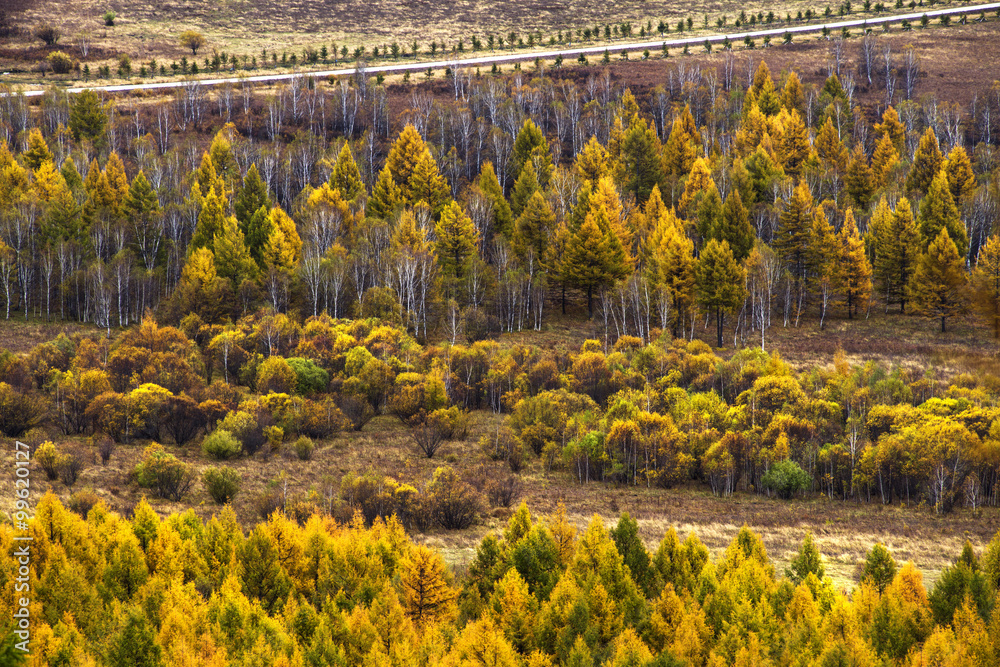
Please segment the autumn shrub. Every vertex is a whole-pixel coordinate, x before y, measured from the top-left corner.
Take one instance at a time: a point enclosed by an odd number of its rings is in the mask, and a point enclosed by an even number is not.
[[[197,402],[185,395],[167,397],[161,405],[161,427],[172,437],[176,444],[183,445],[193,439],[201,429],[206,426],[205,414]]]
[[[352,511],[360,512],[366,523],[370,525],[376,518],[386,519],[395,514],[403,523],[408,523],[417,509],[418,501],[417,489],[408,484],[400,484],[394,479],[370,469],[362,474],[351,471],[341,479],[339,497]]]
[[[313,456],[315,448],[314,442],[309,437],[302,436],[295,441],[293,448],[298,459],[304,461],[311,460]]]
[[[242,450],[242,446],[238,439],[231,433],[223,428],[219,428],[204,438],[202,445],[202,450],[205,455],[216,460],[226,460],[234,458],[240,454]]]
[[[331,397],[321,401],[305,399],[302,404],[299,418],[298,431],[303,435],[313,438],[323,439],[348,428],[352,428],[353,424],[337,405]]]
[[[59,475],[59,466],[61,453],[52,441],[46,441],[39,446],[34,453],[33,457],[36,463],[41,467],[49,481],[53,481],[57,479]]]
[[[524,467],[524,446],[509,427],[499,425],[496,429],[482,436],[479,441],[480,450],[494,461],[504,461],[509,467],[512,472],[518,472]]]
[[[47,23],[40,23],[34,29],[33,34],[36,38],[42,41],[48,46],[54,46],[62,36],[61,30]]]
[[[478,466],[469,473],[467,480],[474,489],[482,494],[492,507],[510,508],[523,493],[523,483],[519,476],[511,472],[502,466],[484,464]]]
[[[425,491],[430,516],[435,523],[448,530],[466,529],[474,523],[483,510],[483,497],[470,484],[461,479],[453,468],[438,467],[435,471],[432,479]]]
[[[340,395],[339,402],[339,408],[354,431],[360,431],[375,416],[375,412],[368,400],[360,396],[349,394]]]
[[[223,505],[229,503],[239,492],[241,485],[241,475],[234,469],[225,466],[217,468],[209,468],[202,474],[202,481],[206,490],[215,502]]]
[[[269,489],[259,493],[253,498],[252,505],[260,518],[267,519],[276,512],[283,510],[284,506],[284,498],[281,492],[276,489]]]
[[[29,392],[18,391],[5,382],[0,382],[0,433],[11,438],[17,438],[41,423],[47,410],[46,402],[41,397]]]
[[[146,448],[142,462],[137,465],[134,470],[134,476],[140,487],[152,489],[158,497],[178,501],[187,493],[193,482],[194,477],[190,467],[165,450],[163,446],[157,443],[153,443]]]
[[[284,358],[277,356],[269,356],[260,366],[257,373],[256,385],[258,392],[265,394],[270,392],[279,393],[290,393],[295,390],[298,380],[296,372]]]
[[[131,432],[130,405],[126,396],[114,391],[108,391],[100,394],[87,406],[86,415],[94,430],[105,433],[118,443],[128,442]]]
[[[252,456],[266,444],[267,440],[263,431],[264,425],[260,424],[262,412],[256,416],[243,410],[228,413],[218,424],[217,429],[226,431],[233,435],[240,443],[244,452],[248,456]]]
[[[97,451],[103,466],[107,465],[116,448],[114,440],[103,434],[98,434],[94,436]]]
[[[761,480],[763,487],[774,492],[782,499],[789,499],[795,494],[808,487],[811,480],[810,476],[796,463],[788,458],[774,463],[763,476]]]
[[[59,456],[57,462],[59,479],[68,487],[74,486],[82,470],[84,469],[86,456],[84,452],[77,448],[71,448]]]
[[[65,52],[61,51],[54,51],[48,55],[47,60],[54,74],[67,74],[73,71],[76,64],[75,60]]]
[[[446,421],[434,413],[428,414],[422,410],[409,420],[411,436],[427,458],[432,458],[444,442],[446,430],[450,428]]]
[[[87,488],[75,492],[69,497],[68,505],[71,510],[84,518],[86,518],[90,510],[101,501],[100,497],[91,489]]]
[[[402,321],[401,308],[395,292],[390,287],[372,287],[365,290],[361,310],[361,317],[378,319],[393,325],[399,325]]]

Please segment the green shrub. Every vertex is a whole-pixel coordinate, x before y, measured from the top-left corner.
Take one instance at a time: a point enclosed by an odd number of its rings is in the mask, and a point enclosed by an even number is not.
[[[789,499],[796,493],[806,488],[810,481],[809,475],[796,463],[789,459],[774,463],[761,479],[763,487],[774,492],[782,499]]]
[[[193,475],[189,466],[181,462],[174,456],[166,451],[163,446],[157,443],[153,443],[146,448],[143,461],[134,468],[134,476],[140,487],[153,489],[158,497],[178,501],[186,494],[193,482]]]
[[[203,473],[202,480],[204,487],[215,502],[223,505],[228,503],[239,493],[241,482],[241,475],[234,469],[226,467],[210,468]]]
[[[239,455],[242,450],[242,446],[239,440],[231,433],[223,428],[219,428],[205,438],[202,445],[202,449],[205,455],[213,459],[220,460],[225,460],[233,458]]]
[[[110,27],[114,26],[114,22],[116,18],[116,13],[113,11],[106,11],[102,16],[105,26]]]
[[[296,376],[295,390],[299,395],[308,396],[317,393],[324,392],[329,384],[329,373],[315,364],[312,360],[298,357],[293,357],[286,360]]]
[[[294,450],[299,460],[303,460],[304,461],[312,459],[315,448],[314,442],[310,438],[303,436],[298,438],[293,445]]]

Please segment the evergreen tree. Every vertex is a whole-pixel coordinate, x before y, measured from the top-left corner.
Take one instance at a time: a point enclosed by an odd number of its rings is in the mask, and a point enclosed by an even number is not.
[[[577,154],[574,164],[574,171],[581,181],[589,184],[591,188],[595,188],[600,179],[611,174],[611,169],[607,152],[604,146],[597,140],[596,136],[592,136]]]
[[[340,190],[345,200],[353,202],[358,200],[361,195],[365,194],[365,187],[359,170],[348,142],[345,142],[340,152],[329,177],[329,186]]]
[[[966,278],[961,257],[955,243],[951,240],[946,227],[942,227],[937,237],[933,240],[925,253],[920,256],[909,285],[909,294],[917,312],[933,319],[940,319],[942,333],[946,331],[946,319],[964,312],[966,300]]]
[[[238,285],[245,279],[255,279],[258,274],[258,268],[246,247],[243,233],[239,229],[238,224],[234,216],[223,216],[220,228],[214,235],[212,248],[214,255],[216,269],[219,276],[231,280],[234,285]]]
[[[809,574],[815,575],[821,581],[825,575],[825,569],[822,563],[822,558],[813,541],[812,533],[808,532],[805,537],[798,553],[792,560],[786,574],[791,579],[793,584],[797,585],[806,579]]]
[[[272,233],[271,218],[269,214],[269,209],[265,206],[261,206],[251,217],[246,227],[245,242],[249,253],[261,270],[265,269],[267,265],[264,254],[264,250]]]
[[[73,103],[70,107],[69,127],[76,141],[89,141],[98,149],[102,148],[104,144],[108,118],[95,90],[87,89],[74,97]]]
[[[858,312],[858,308],[866,303],[870,297],[872,270],[865,252],[865,248],[856,225],[853,213],[849,208],[845,216],[845,220],[838,235],[838,254],[834,276],[836,289],[845,298],[849,320]]]
[[[411,196],[410,187],[410,179],[424,153],[429,153],[429,149],[423,139],[412,124],[407,124],[393,144],[386,159],[385,166],[402,192],[405,199],[409,200]]]
[[[592,213],[588,213],[583,223],[573,234],[568,248],[564,271],[571,284],[587,292],[588,302],[588,313],[593,316],[592,302],[594,289],[606,286],[628,275],[629,267],[622,259],[623,251],[620,241],[610,229],[602,230]]]
[[[235,197],[233,208],[241,230],[247,233],[251,217],[262,207],[270,209],[272,205],[266,185],[260,175],[254,162],[249,168],[241,186]]]
[[[74,196],[79,196],[83,189],[83,180],[72,157],[67,157],[60,168],[60,172]]]
[[[723,212],[723,206],[721,198],[713,182],[708,189],[697,197],[696,216],[696,230],[702,246],[711,238],[722,240],[721,231]]]
[[[211,156],[210,152],[206,151],[202,156],[201,162],[199,168],[194,172],[195,180],[200,192],[204,193],[214,188],[216,192],[222,195],[228,201],[230,193],[230,189],[225,180],[218,172]]]
[[[123,611],[119,629],[110,639],[107,657],[108,667],[159,667],[164,664],[162,655],[163,651],[156,638],[154,628],[150,626],[145,613],[139,607],[131,607]]]
[[[227,203],[224,197],[218,194],[213,188],[209,190],[203,201],[197,224],[189,246],[189,251],[204,247],[213,248],[214,239],[222,230],[226,216]]]
[[[439,554],[423,546],[414,546],[401,566],[400,583],[403,593],[403,600],[407,614],[418,627],[424,627],[437,621],[448,618],[452,612],[455,593],[447,583],[445,565]]]
[[[682,117],[676,117],[672,125],[668,139],[663,149],[663,168],[665,173],[679,179],[688,174],[691,170],[698,155],[700,146],[696,146],[694,138],[688,129]]]
[[[493,228],[497,234],[507,235],[511,233],[514,216],[510,206],[505,197],[492,163],[486,160],[482,166],[477,182],[479,187],[492,204]]]
[[[971,282],[975,305],[980,314],[988,320],[993,329],[995,338],[1000,338],[1000,236],[993,234],[980,249],[976,266],[971,275]]]
[[[450,198],[448,185],[445,179],[440,173],[436,162],[427,149],[418,159],[412,173],[409,184],[409,201],[413,206],[423,201],[431,210],[433,215],[437,217],[445,207]]]
[[[882,122],[874,125],[875,131],[879,134],[880,138],[888,137],[898,155],[904,154],[905,146],[905,140],[906,132],[905,127],[900,121],[898,113],[891,105],[883,113],[882,118]]]
[[[897,212],[894,214],[883,194],[876,206],[870,219],[866,236],[866,244],[875,280],[886,301],[886,310],[891,303],[899,302],[905,308],[905,293],[914,260],[919,251],[919,237],[908,201],[904,197],[897,205]]]
[[[404,196],[402,190],[396,183],[390,170],[387,166],[382,169],[366,203],[366,211],[369,216],[382,219],[388,219],[404,202]]]
[[[726,198],[723,207],[720,227],[714,237],[728,242],[737,262],[742,264],[749,255],[756,240],[756,234],[750,222],[747,209],[744,205],[739,190],[734,187]]]
[[[869,166],[867,157],[860,142],[858,142],[851,154],[847,170],[846,180],[848,193],[859,207],[866,208],[875,188],[875,180],[873,169]]]
[[[779,216],[779,226],[773,242],[774,248],[788,263],[794,279],[801,285],[804,279],[807,266],[807,253],[812,229],[813,215],[813,199],[806,181],[800,181]]]
[[[736,261],[727,241],[719,241],[710,239],[698,259],[695,275],[699,301],[702,306],[715,312],[717,328],[717,347],[723,347],[723,313],[733,310],[743,300],[745,275],[743,269]]]
[[[876,543],[869,551],[862,571],[861,582],[867,581],[882,594],[895,577],[898,569],[896,562],[887,548],[880,543]]]
[[[918,220],[923,250],[938,236],[940,229],[944,228],[948,230],[949,236],[955,244],[960,254],[964,257],[968,250],[968,239],[964,225],[950,190],[946,171],[942,169],[933,180],[926,195],[921,201],[919,209]]]
[[[824,210],[825,206],[820,206],[814,211],[807,251],[807,262],[811,273],[815,275],[821,298],[821,311],[820,328],[825,327],[825,320],[829,303],[836,288],[836,276],[838,253],[839,248],[835,231]]]
[[[790,112],[797,112],[800,116],[805,113],[805,98],[801,82],[796,72],[792,69],[789,73],[782,91],[781,100],[782,106]]]
[[[809,131],[801,117],[797,111],[779,113],[778,119],[782,126],[783,130],[779,144],[779,152],[783,168],[786,173],[794,177],[798,176],[811,151],[809,139]]]
[[[556,217],[546,199],[541,192],[535,192],[528,201],[521,214],[516,221],[513,243],[515,250],[522,258],[526,258],[529,248],[537,261],[546,257],[549,238],[555,231]]]
[[[134,220],[147,218],[158,213],[160,208],[157,194],[145,176],[141,169],[134,179],[123,202],[123,208],[126,216]]]
[[[899,155],[889,135],[885,133],[879,141],[873,154],[872,161],[872,166],[873,182],[875,189],[886,187],[889,183],[889,178],[893,170],[899,161]]]
[[[522,169],[511,194],[510,207],[513,216],[520,216],[528,202],[536,192],[540,192],[540,187],[535,169],[533,163],[528,162]]]
[[[947,174],[950,192],[956,205],[960,206],[970,198],[976,189],[976,180],[969,157],[964,147],[960,145],[956,145],[949,154],[944,164],[944,169]]]
[[[647,271],[652,284],[663,290],[668,294],[673,313],[671,318],[674,328],[675,335],[679,335],[685,326],[685,322],[694,317],[692,312],[695,299],[695,271],[694,244],[683,231],[682,224],[672,215],[663,218],[651,237]]]
[[[31,128],[28,134],[26,150],[22,154],[22,158],[26,167],[33,171],[38,169],[45,163],[54,161],[54,157],[42,135],[41,130],[37,128]]]
[[[269,233],[267,237],[267,242],[262,249],[263,268],[272,268],[290,274],[297,268],[302,256],[302,243],[293,220],[279,207],[273,207],[268,215],[268,225]],[[248,251],[252,255],[248,243]]]
[[[637,204],[643,204],[649,197],[653,187],[657,186],[663,179],[660,142],[654,126],[638,118],[626,131],[621,144],[621,161],[624,174],[623,190],[634,194]]]
[[[847,168],[848,153],[839,136],[831,118],[828,118],[817,134],[814,147],[818,156],[829,168],[842,172]]]
[[[913,161],[905,183],[905,190],[909,192],[918,192],[925,195],[943,166],[944,158],[939,148],[938,141],[932,128],[928,127],[919,142],[918,147],[914,155]]]
[[[541,130],[529,117],[523,124],[516,137],[512,149],[511,158],[511,175],[516,181],[520,175],[522,170],[528,162],[532,163],[536,172],[536,177],[542,188],[547,185],[552,172],[553,167],[548,144]]]
[[[439,264],[444,275],[458,279],[462,278],[467,264],[476,251],[479,240],[477,231],[471,219],[457,202],[452,201],[444,210],[435,227],[436,240],[435,248]]]
[[[699,157],[694,162],[687,177],[684,189],[678,203],[678,214],[684,214],[690,219],[695,218],[696,210],[691,210],[691,205],[699,194],[715,186],[707,161]]]

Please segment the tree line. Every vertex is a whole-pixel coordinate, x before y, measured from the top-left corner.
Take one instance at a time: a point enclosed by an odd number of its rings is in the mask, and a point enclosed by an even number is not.
[[[996,452],[1000,436],[996,380],[989,372],[953,376],[872,362],[851,367],[839,351],[832,366],[796,372],[778,356],[750,346],[723,360],[701,340],[689,342],[665,332],[648,345],[635,336],[621,336],[611,348],[591,339],[578,348],[550,350],[489,340],[421,345],[413,336],[379,318],[335,320],[325,313],[301,322],[264,308],[231,324],[209,324],[192,312],[176,329],[147,318],[110,342],[101,334],[61,336],[22,355],[0,353],[0,433],[28,441],[50,480],[61,479],[69,490],[97,457],[106,466],[117,444],[149,443],[137,483],[163,497],[182,501],[195,481],[192,467],[175,458],[172,452],[199,450],[209,462],[268,457],[281,452],[304,461],[335,434],[359,431],[378,414],[399,419],[416,455],[433,458],[446,443],[468,440],[470,411],[489,411],[499,416],[481,435],[466,473],[392,481],[377,471],[354,471],[360,479],[327,484],[325,493],[370,516],[398,515],[409,527],[466,527],[479,518],[488,506],[509,506],[521,491],[520,473],[529,465],[579,484],[600,482],[657,488],[702,484],[720,496],[746,491],[785,498],[820,493],[833,499],[926,505],[940,514],[961,506],[973,511],[1000,501]],[[262,516],[292,506],[304,490],[265,492],[249,499]],[[48,441],[54,431],[66,436],[63,446]],[[387,293],[381,304],[391,316],[394,305]],[[205,489],[218,500],[210,479],[202,479]],[[461,514],[461,519],[441,518],[443,512]]]
[[[997,242],[992,240],[998,188],[991,139],[995,90],[977,98],[973,119],[947,103],[903,101],[871,125],[855,101],[854,78],[838,58],[846,87],[834,71],[821,89],[803,86],[793,71],[776,87],[766,63],[747,63],[747,89],[741,89],[729,57],[720,83],[711,72],[677,70],[648,98],[650,117],[627,88],[618,94],[608,75],[588,78],[586,90],[547,78],[477,81],[455,73],[455,106],[415,92],[410,99],[409,124],[392,137],[387,91],[361,77],[327,91],[311,80],[297,80],[262,102],[249,90],[224,89],[217,97],[219,119],[229,119],[202,152],[190,132],[211,122],[202,88],[180,89],[174,102],[154,109],[103,104],[92,91],[70,100],[52,92],[35,115],[17,95],[4,98],[2,127],[21,150],[0,152],[4,184],[0,265],[5,313],[78,319],[108,328],[137,321],[148,308],[175,322],[190,304],[208,323],[236,318],[265,303],[278,312],[361,314],[368,295],[398,314],[417,337],[449,327],[451,338],[542,327],[551,309],[583,297],[609,336],[634,335],[648,342],[654,328],[691,338],[702,314],[713,319],[720,347],[727,322],[738,345],[764,335],[776,316],[787,327],[807,314],[823,324],[832,308],[850,318],[868,315],[876,302],[946,322],[974,307],[997,326]],[[970,134],[980,139],[971,157],[963,144]],[[127,147],[134,175],[115,149]],[[348,141],[328,141],[330,131],[344,133]]]
[[[652,553],[639,537],[637,522],[625,513],[611,530],[596,516],[582,532],[568,522],[563,507],[551,517],[533,517],[523,504],[501,530],[484,537],[466,574],[457,578],[438,552],[412,542],[396,519],[340,523],[314,513],[300,524],[277,513],[246,533],[228,508],[204,522],[190,511],[161,519],[145,501],[126,519],[98,504],[83,517],[67,509],[50,493],[40,500],[29,531],[34,539],[31,566],[32,663],[82,665],[439,665],[508,667],[599,664],[613,666],[825,664],[990,665],[998,660],[996,591],[1000,577],[1000,538],[994,538],[980,555],[968,544],[928,592],[919,570],[911,563],[899,566],[885,545],[875,544],[858,567],[858,584],[849,597],[826,576],[823,558],[809,534],[783,575],[776,570],[760,538],[744,526],[716,559],[692,532],[683,542],[671,526]],[[11,586],[15,562],[8,548],[3,553],[5,586]],[[11,527],[0,526],[0,539],[11,542]],[[7,651],[14,665],[24,658]]]

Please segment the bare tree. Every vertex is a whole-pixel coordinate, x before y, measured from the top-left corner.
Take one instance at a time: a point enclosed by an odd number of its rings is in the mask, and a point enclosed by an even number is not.
[[[913,99],[913,95],[915,91],[916,81],[919,74],[919,62],[912,47],[908,47],[904,54],[902,69],[907,100]]]
[[[873,33],[867,33],[862,40],[860,48],[859,70],[866,78],[869,85],[873,84],[873,76],[877,67],[878,53],[878,41],[877,36]]]
[[[887,43],[883,46],[882,53],[882,62],[884,70],[884,76],[886,96],[886,106],[892,105],[895,91],[896,81],[896,70],[893,62],[891,45]]]

